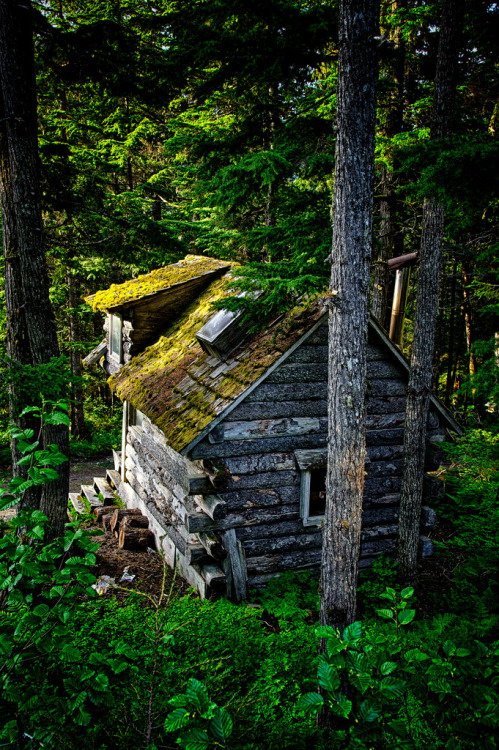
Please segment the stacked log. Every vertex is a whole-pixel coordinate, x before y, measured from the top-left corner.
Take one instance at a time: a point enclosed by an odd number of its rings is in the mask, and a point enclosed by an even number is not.
[[[119,533],[119,544],[118,542],[119,549],[138,551],[145,551],[153,544],[154,536],[149,529],[141,528],[131,528],[126,525],[121,525]]]

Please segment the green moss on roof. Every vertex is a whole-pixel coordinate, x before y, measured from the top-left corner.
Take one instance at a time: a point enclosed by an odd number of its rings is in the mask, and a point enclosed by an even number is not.
[[[187,255],[184,259],[174,264],[155,270],[150,273],[117,285],[112,285],[109,289],[100,291],[86,299],[93,309],[104,311],[129,304],[143,298],[166,290],[174,285],[182,283],[211,272],[224,269],[228,270],[233,264],[203,256]]]
[[[196,338],[196,334],[213,313],[212,304],[231,294],[229,278],[224,277],[213,282],[185,311],[159,340],[133,359],[108,381],[122,400],[127,400],[144,413],[163,431],[170,445],[178,452],[195,438],[206,426],[248,388],[294,343],[304,334],[323,313],[322,307],[309,301],[295,306],[279,323],[249,337],[225,363],[204,352]]]

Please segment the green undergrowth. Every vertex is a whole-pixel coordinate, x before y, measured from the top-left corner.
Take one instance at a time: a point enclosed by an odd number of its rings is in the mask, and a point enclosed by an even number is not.
[[[101,598],[88,594],[92,580],[93,548],[82,532],[83,557],[72,554],[65,564],[76,588],[70,606],[59,612],[66,595],[61,553],[56,551],[53,564],[45,547],[39,519],[32,531],[33,541],[16,552],[16,538],[0,543],[0,563],[9,574],[2,585],[27,594],[0,609],[0,674],[9,673],[0,698],[4,727],[0,731],[0,742],[18,741],[21,732],[38,740],[26,742],[26,747],[93,750],[174,748],[176,740],[189,750],[223,747],[235,750],[325,750],[353,748],[426,748],[448,750],[495,749],[499,717],[499,660],[496,574],[497,570],[496,503],[498,485],[496,432],[475,431],[448,448],[454,466],[447,473],[447,495],[435,510],[453,532],[437,547],[437,555],[445,561],[454,555],[459,564],[447,566],[455,583],[435,596],[434,616],[421,617],[411,594],[400,595],[395,566],[383,557],[361,574],[359,588],[359,626],[344,655],[355,668],[349,678],[358,694],[351,708],[332,697],[350,723],[330,734],[318,729],[310,708],[317,705],[317,679],[336,681],[333,673],[320,666],[317,648],[319,602],[318,579],[309,573],[289,573],[271,581],[265,591],[252,591],[250,601],[237,605],[224,601],[201,601],[193,595],[156,597],[135,593],[124,604],[110,592]],[[49,628],[51,612],[64,623],[39,641],[39,620]],[[398,626],[398,601],[407,601],[407,612]],[[229,740],[216,740],[222,717]],[[43,587],[33,593],[30,581],[38,577]],[[332,654],[329,667],[345,669]],[[86,593],[79,593],[78,581],[87,586]],[[48,583],[54,575],[58,580],[51,589]]]

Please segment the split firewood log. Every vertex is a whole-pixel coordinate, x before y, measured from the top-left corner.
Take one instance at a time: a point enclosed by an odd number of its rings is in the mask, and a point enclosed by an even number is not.
[[[152,533],[149,529],[137,529],[124,527],[126,528],[120,528],[119,537],[119,549],[122,549],[136,551],[146,551],[148,547],[153,544],[154,537]]]
[[[120,509],[116,508],[114,511],[110,529],[113,534],[116,529],[118,525],[125,516],[131,515],[143,515],[139,509]]]
[[[138,528],[147,529],[149,526],[149,519],[144,515],[136,515],[130,516],[130,515],[122,518],[120,524],[120,528]]]
[[[102,506],[94,508],[94,513],[96,520],[97,524],[101,524],[103,516],[114,513],[117,506],[114,505],[110,506]]]

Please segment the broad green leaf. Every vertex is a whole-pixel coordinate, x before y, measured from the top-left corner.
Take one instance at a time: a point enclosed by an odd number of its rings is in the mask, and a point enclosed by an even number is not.
[[[50,611],[50,607],[46,604],[39,604],[33,609],[33,613],[38,617],[45,618]]]
[[[398,613],[398,620],[401,625],[406,625],[410,623],[414,619],[416,612],[415,610],[404,610]]]
[[[206,688],[203,683],[193,678],[191,678],[188,682],[186,689],[186,695],[193,706],[202,714],[206,711],[210,703],[209,697]]]
[[[312,711],[318,711],[324,705],[324,699],[319,693],[311,692],[301,696],[296,707],[301,710]]]
[[[360,705],[359,712],[359,717],[363,722],[370,723],[374,721],[379,717],[379,713],[371,704],[367,699]]]
[[[404,695],[406,683],[402,680],[387,676],[379,683],[380,690],[386,693],[392,697],[400,698]]]
[[[471,651],[465,648],[457,648],[455,655],[458,657],[465,657],[470,655],[471,653]]]
[[[348,677],[351,684],[362,694],[371,686],[371,678],[369,674],[365,673],[349,672]]]
[[[387,661],[382,664],[380,669],[382,675],[388,675],[390,674],[397,669],[397,664],[393,662]]]
[[[352,708],[352,703],[343,693],[338,693],[336,700],[336,711],[339,715],[344,717],[348,717],[351,712]],[[334,706],[332,706],[332,707],[334,711]]]
[[[209,737],[206,731],[198,728],[193,728],[182,740],[182,744],[186,750],[206,750],[208,747],[210,742]]]
[[[45,417],[44,422],[47,424],[58,425],[63,424],[69,427],[70,421],[68,414],[60,411],[56,411],[51,414]]]
[[[345,628],[343,632],[343,640],[349,644],[353,644],[358,642],[362,635],[362,626],[360,622],[355,622]]]
[[[104,673],[100,673],[95,676],[93,687],[99,691],[107,691],[109,684],[109,679]]]
[[[164,729],[166,732],[170,732],[174,731],[183,727],[188,723],[190,714],[188,710],[182,707],[178,707],[166,717],[164,724]]]
[[[455,654],[456,650],[456,646],[455,645],[452,641],[448,640],[444,642],[443,647],[444,654],[447,656],[451,656]]]
[[[329,692],[334,692],[340,686],[340,677],[334,668],[333,668],[323,660],[320,660],[318,667],[318,682],[321,687]]]
[[[213,719],[210,722],[210,730],[214,737],[218,740],[225,742],[232,732],[233,727],[233,723],[229,713],[223,708],[217,708],[214,713]]]
[[[393,619],[394,615],[392,611],[388,609],[377,609],[376,612],[379,616],[385,619]]]
[[[418,649],[412,649],[404,654],[404,658],[409,662],[414,661],[423,661],[429,658],[429,656],[423,652]]]
[[[407,587],[402,590],[400,595],[402,599],[408,599],[412,597],[414,593],[414,588],[412,587]]]

